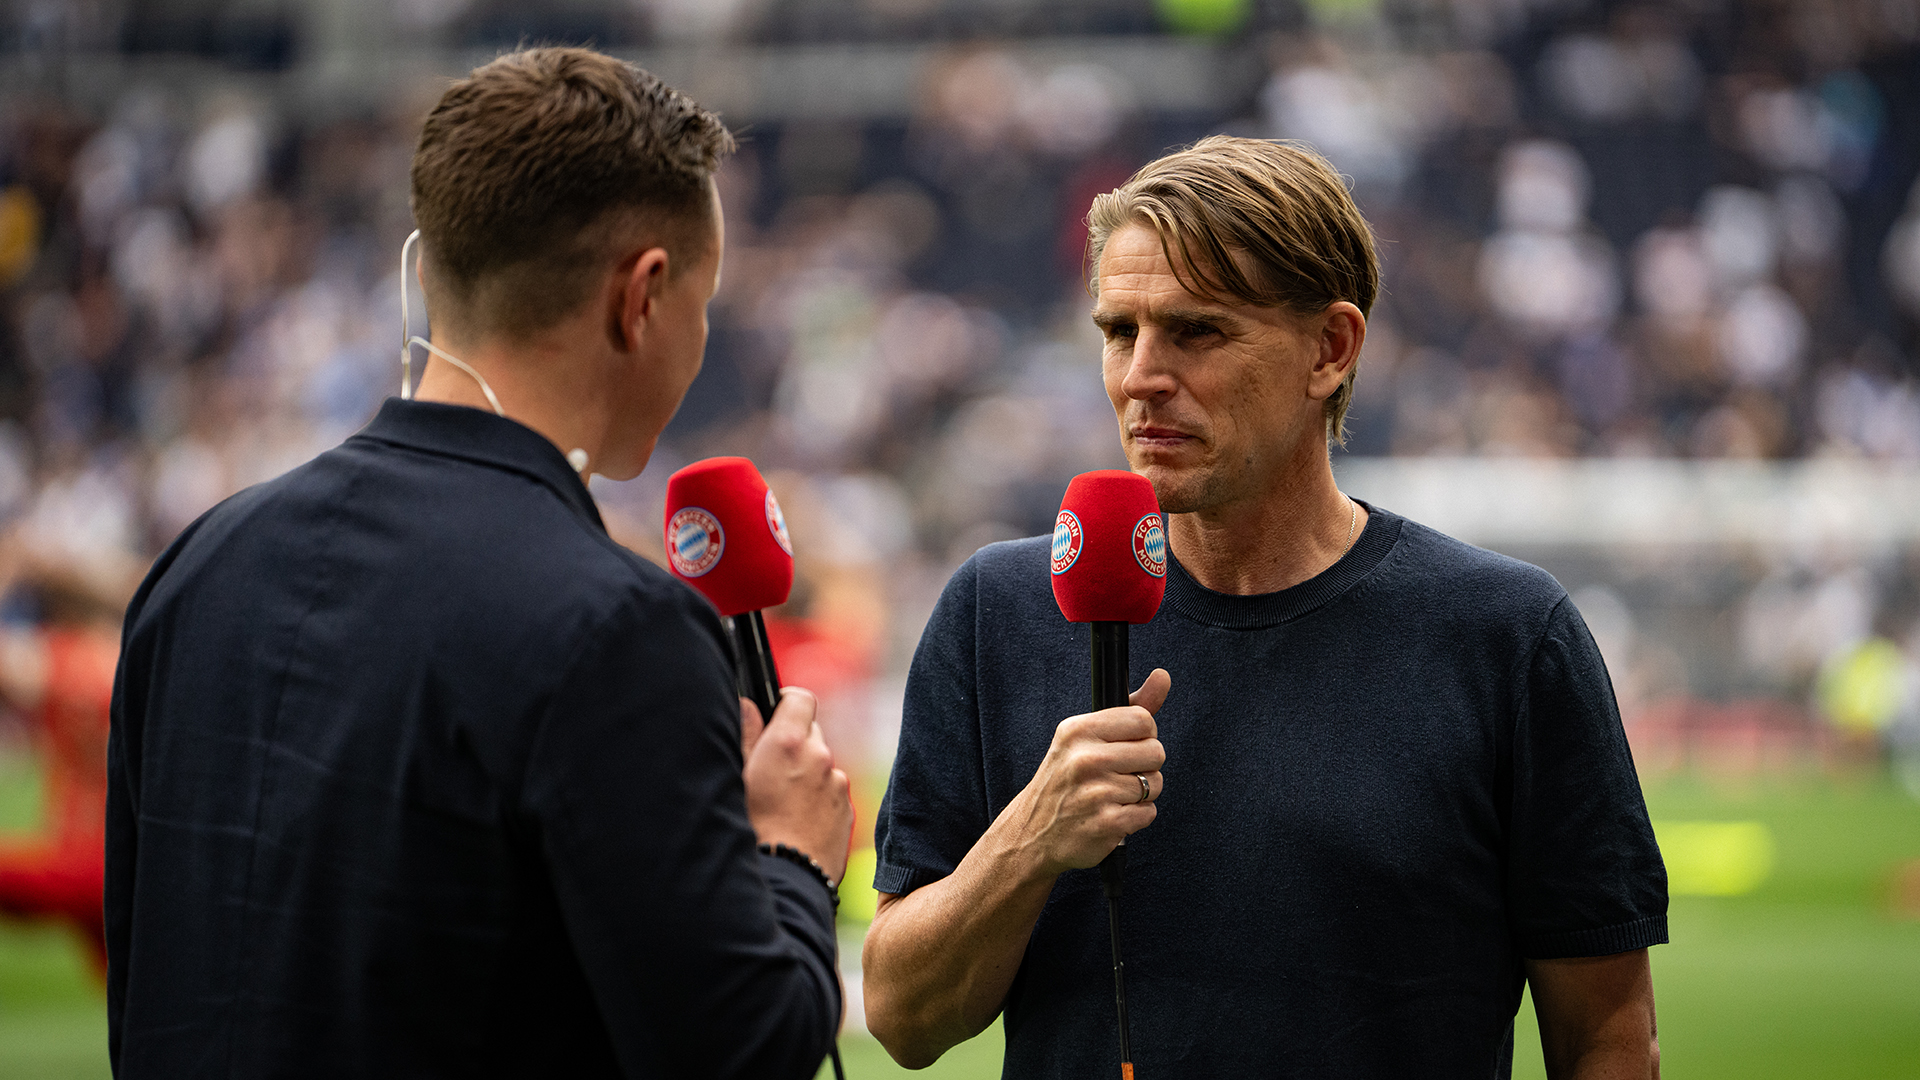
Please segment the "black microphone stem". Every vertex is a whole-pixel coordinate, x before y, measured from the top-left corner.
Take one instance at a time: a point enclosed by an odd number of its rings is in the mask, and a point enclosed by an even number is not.
[[[770,720],[780,698],[780,683],[761,610],[754,610],[723,619],[734,648],[736,663],[736,682],[739,695],[753,701],[760,712],[763,722]]]
[[[1092,646],[1092,704],[1095,711],[1128,705],[1129,624],[1125,622],[1092,622],[1091,626]]]
[[[1091,624],[1092,707],[1096,711],[1128,704],[1129,623],[1097,620]],[[1133,1080],[1119,925],[1119,906],[1126,860],[1125,839],[1100,863],[1103,890],[1108,902],[1108,918],[1113,964],[1122,1078]]]
[[[1102,862],[1103,884],[1107,887],[1108,911],[1108,922],[1112,952],[1122,1076],[1122,1080],[1134,1080],[1129,1043],[1129,1030],[1120,942],[1119,913],[1119,871],[1124,869],[1125,847],[1116,847],[1115,854]],[[1116,872],[1109,877],[1107,871],[1108,863],[1116,863]]]

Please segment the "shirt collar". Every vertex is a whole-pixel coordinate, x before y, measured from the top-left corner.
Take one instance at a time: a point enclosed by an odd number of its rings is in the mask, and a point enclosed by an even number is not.
[[[1384,560],[1397,541],[1404,519],[1363,501],[1370,518],[1346,554],[1314,578],[1274,593],[1248,596],[1217,593],[1198,583],[1170,552],[1165,602],[1179,613],[1204,624],[1230,629],[1260,629],[1281,624],[1309,613],[1351,589]]]
[[[436,402],[411,401],[389,396],[371,422],[355,436],[516,472],[549,486],[566,503],[604,530],[604,525],[593,497],[558,449],[546,437],[519,422],[475,408]]]

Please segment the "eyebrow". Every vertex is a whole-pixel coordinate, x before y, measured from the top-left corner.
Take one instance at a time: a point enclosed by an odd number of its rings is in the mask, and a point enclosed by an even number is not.
[[[1216,326],[1233,319],[1230,313],[1213,310],[1194,308],[1168,308],[1148,312],[1148,321],[1165,324],[1203,324]],[[1092,321],[1103,330],[1119,325],[1135,323],[1139,321],[1134,315],[1110,311],[1096,310],[1091,314]]]

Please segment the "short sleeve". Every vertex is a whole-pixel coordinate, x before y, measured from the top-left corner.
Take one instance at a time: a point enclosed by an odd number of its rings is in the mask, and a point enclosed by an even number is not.
[[[1512,792],[1507,889],[1512,928],[1520,953],[1532,960],[1609,955],[1667,942],[1666,878],[1603,659],[1571,599],[1564,599],[1554,608],[1523,672],[1512,744]]]
[[[978,555],[958,570],[946,587],[922,635],[909,671],[899,741],[888,788],[876,820],[875,842],[877,861],[874,889],[899,896],[949,875],[990,825],[981,744],[976,663]]]

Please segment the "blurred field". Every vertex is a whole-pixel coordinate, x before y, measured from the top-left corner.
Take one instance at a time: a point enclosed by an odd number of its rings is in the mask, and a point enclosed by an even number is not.
[[[1673,944],[1654,950],[1665,1072],[1692,1080],[1844,1076],[1861,1080],[1920,1077],[1920,910],[1898,911],[1894,876],[1920,859],[1920,805],[1879,776],[1727,784],[1688,779],[1666,782],[1648,791],[1650,807],[1660,821],[1758,821],[1771,829],[1777,848],[1773,873],[1752,893],[1733,897],[1675,897],[1672,912]],[[0,1076],[55,1079],[107,1077],[101,988],[73,939],[61,928],[0,920]],[[999,1076],[998,1027],[952,1052],[921,1076],[959,1080]],[[15,760],[0,760],[0,827],[31,825],[37,785],[30,770]],[[847,1074],[859,1080],[905,1075],[871,1039],[850,1034],[842,1043]],[[1515,1077],[1543,1077],[1530,1009],[1522,1009]]]

